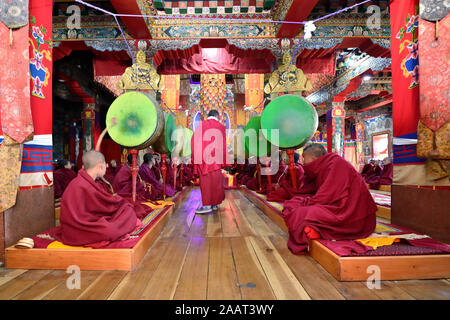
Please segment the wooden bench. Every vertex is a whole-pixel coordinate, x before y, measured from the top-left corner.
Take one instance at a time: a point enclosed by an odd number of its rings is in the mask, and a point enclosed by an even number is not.
[[[66,270],[69,265],[77,265],[82,270],[122,270],[126,271],[133,270],[139,263],[158,236],[170,218],[173,212],[178,206],[191,187],[184,188],[172,201],[176,204],[165,208],[158,219],[133,248],[101,249],[49,249],[43,248],[19,249],[12,246],[6,249],[6,268],[27,269]]]
[[[322,244],[318,241],[312,240],[309,247],[309,255],[325,268],[335,278],[340,281],[366,281],[373,273],[369,267],[377,265],[380,269],[380,280],[432,279],[450,278],[450,254],[415,255],[395,256],[367,256],[341,257]],[[285,232],[288,233],[288,229],[278,209],[247,188],[241,188],[247,198]]]

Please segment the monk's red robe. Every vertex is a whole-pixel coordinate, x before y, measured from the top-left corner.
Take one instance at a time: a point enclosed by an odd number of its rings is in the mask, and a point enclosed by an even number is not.
[[[304,232],[304,228],[308,226],[318,232],[323,240],[348,240],[364,238],[371,234],[375,230],[376,220],[375,212],[377,208],[362,176],[344,159],[335,153],[329,153],[304,166],[305,175],[304,185],[293,198],[284,202],[284,208],[282,215],[289,230],[288,248],[295,254],[303,254],[308,248],[308,238]]]
[[[362,170],[361,173],[361,174],[364,178],[374,167],[373,165],[369,163],[364,165]]]
[[[253,178],[256,171],[256,164],[245,164],[243,170],[241,171],[240,172],[237,177],[237,181],[239,185],[246,185],[249,180]]]
[[[146,182],[151,185],[151,190],[155,199],[162,199],[163,197],[163,184],[160,183],[156,178],[154,172],[148,165],[144,163],[141,166],[138,173],[142,180]],[[171,197],[175,195],[175,190],[171,186],[166,184],[166,195],[167,197]]]
[[[108,167],[105,174],[104,178],[111,184],[113,183],[114,179],[115,176],[122,166],[123,165],[119,165],[116,167]]]
[[[393,179],[393,164],[391,163],[387,163],[389,164],[384,165],[380,179],[380,185],[392,185]]]
[[[60,217],[61,235],[61,240],[64,244],[75,246],[86,245],[103,241],[116,241],[126,236],[137,228],[140,222],[137,218],[135,211],[132,205],[124,199],[118,195],[113,195],[107,192],[105,188],[92,179],[82,168],[75,179],[71,182],[63,196],[61,202],[61,213]]]
[[[297,182],[297,190],[292,185],[291,173],[289,167],[285,165],[283,167],[284,174],[275,181],[272,180],[272,187],[271,191],[267,195],[267,201],[273,201],[283,203],[287,200],[289,200],[294,197],[301,188],[303,184],[304,172],[303,166],[299,165],[295,165],[296,176]],[[277,185],[278,179],[279,181],[278,186]]]
[[[132,199],[132,179],[131,170],[128,165],[123,165],[115,177],[112,185],[115,192],[121,196],[128,199],[128,200]],[[156,192],[152,193],[150,185],[145,185],[141,180],[140,176],[138,174],[136,181],[136,196],[144,200],[156,200]]]
[[[268,186],[268,179],[267,175],[265,175],[261,174],[261,190],[259,190],[259,185],[257,171],[255,168],[255,172],[253,177],[247,180],[246,184],[245,185],[250,189],[258,192],[262,194],[267,194]],[[277,182],[279,178],[283,173],[285,167],[284,163],[280,161],[278,171],[273,175],[271,175],[271,187],[273,187],[276,182]],[[262,164],[261,167],[261,173],[263,169],[263,168]]]
[[[66,189],[70,182],[77,177],[77,173],[74,171],[70,169],[65,168],[61,168],[61,169],[56,170],[53,175],[54,179],[54,188],[55,198],[61,198],[61,197]]]
[[[393,165],[390,163],[384,166],[381,172],[381,176],[374,176],[369,179],[369,188],[375,190],[379,189],[380,185],[392,185],[393,177]]]
[[[364,178],[366,183],[369,184],[374,183],[374,184],[378,183],[379,179],[381,175],[382,170],[380,166],[374,166],[365,174]]]
[[[195,172],[199,176],[202,199],[203,206],[214,205],[219,205],[225,198],[225,194],[222,169],[227,164],[226,135],[226,127],[214,119],[208,119],[201,122],[194,132],[191,142],[191,157]],[[216,152],[221,153],[216,155]]]
[[[193,184],[193,182],[192,182],[195,178],[192,170],[191,165],[185,164],[183,164],[183,173],[181,174],[180,168],[181,170],[181,165],[178,166],[178,179],[182,180],[180,182],[180,184],[183,186],[189,186]]]

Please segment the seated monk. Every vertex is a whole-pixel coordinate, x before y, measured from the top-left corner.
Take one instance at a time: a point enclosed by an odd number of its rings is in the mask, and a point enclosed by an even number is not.
[[[67,245],[78,246],[92,244],[104,241],[114,241],[128,238],[129,234],[138,228],[142,227],[141,221],[137,217],[133,205],[118,195],[113,195],[106,190],[97,180],[102,179],[106,170],[106,163],[102,153],[92,150],[82,154],[83,168],[78,172],[78,176],[72,180],[62,198],[60,219],[61,241]]]
[[[271,190],[267,195],[267,201],[273,201],[282,203],[287,200],[291,199],[303,185],[304,170],[302,165],[299,164],[299,157],[298,153],[294,153],[294,166],[296,174],[297,184],[297,189],[294,189],[292,185],[291,172],[288,165],[284,165],[284,163],[280,160],[280,169],[282,169],[282,173],[276,180],[272,180],[272,186]]]
[[[246,185],[247,182],[254,177],[256,170],[256,164],[250,164],[247,158],[245,161],[245,165],[241,169],[236,178],[237,178],[237,181],[238,185]]]
[[[163,184],[158,180],[157,180],[153,170],[152,169],[155,163],[152,154],[149,153],[145,154],[143,159],[144,161],[140,168],[138,173],[142,180],[151,185],[152,191],[154,198],[159,200],[163,198]],[[166,196],[171,197],[175,195],[175,190],[170,186],[166,184]]]
[[[392,185],[393,177],[393,166],[389,158],[385,158],[383,161],[383,167],[381,171],[381,175],[379,176],[374,176],[370,179],[369,188],[375,190],[379,189],[380,185]]]
[[[257,170],[255,170],[255,172],[254,177],[248,180],[246,184],[247,188],[248,188],[262,194],[267,194],[268,186],[268,176],[265,174],[263,174],[263,171],[266,166],[266,158],[262,158],[261,162],[261,190],[259,190],[259,184]],[[279,162],[278,169],[276,173],[271,175],[271,182],[272,186],[270,187],[273,187],[273,183],[277,182],[283,173],[285,166],[285,165],[281,159],[281,153],[279,156]],[[266,169],[270,170],[269,168]]]
[[[192,185],[195,178],[193,172],[193,165],[192,165],[186,160],[183,161],[183,172],[181,177],[180,178],[181,173],[180,168],[181,170],[181,163],[178,167],[178,171],[177,175],[180,180],[181,178],[180,184],[183,186],[190,186]]]
[[[371,184],[372,183],[377,184],[379,179],[381,175],[382,169],[379,164],[379,160],[374,160],[372,168],[366,173],[364,177],[365,181],[367,184]]]
[[[376,213],[377,208],[371,195],[361,175],[344,159],[335,153],[328,153],[320,144],[313,144],[304,148],[303,154],[305,177],[303,186],[293,198],[284,202],[284,208],[282,215],[289,230],[288,248],[295,254],[304,254],[308,247],[308,240],[321,238],[328,240],[348,240],[365,238],[374,231],[376,223]]]
[[[61,198],[61,197],[69,184],[73,179],[77,177],[77,173],[72,169],[73,166],[71,162],[67,160],[59,160],[58,163],[58,169],[53,173],[54,181],[54,188],[55,198]]]
[[[375,162],[374,160],[370,160],[369,163],[365,164],[362,169],[361,174],[365,179],[365,177],[366,175],[373,170],[374,166],[374,162]]]
[[[121,167],[121,165],[117,165],[117,163],[115,159],[113,159],[110,161],[110,165],[108,167],[104,178],[111,184],[113,183],[114,179],[115,176],[120,169]]]
[[[116,175],[113,182],[112,186],[115,192],[121,196],[131,201],[132,197],[132,175],[131,173],[132,155],[128,154],[127,160],[127,164],[122,166]],[[152,192],[152,188],[151,185],[143,181],[138,173],[136,180],[136,199],[144,200],[157,200],[158,192]]]

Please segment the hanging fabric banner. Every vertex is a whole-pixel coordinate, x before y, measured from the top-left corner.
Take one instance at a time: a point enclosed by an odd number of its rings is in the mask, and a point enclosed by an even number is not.
[[[417,126],[419,118],[419,68],[418,37],[418,20],[419,0],[406,0],[402,1],[396,0],[391,2],[390,6],[391,22],[391,40],[393,103],[393,124],[394,146],[394,164],[412,164],[423,163],[423,161],[418,160],[416,156],[416,151],[411,149],[416,144],[417,134]],[[404,150],[407,144],[409,150]],[[400,140],[397,138],[407,139],[408,140]]]
[[[225,101],[226,91],[226,87],[225,74],[201,74],[201,104],[206,115],[210,109],[222,110]]]
[[[173,110],[179,109],[180,101],[180,75],[161,75],[164,88],[162,92],[161,98],[164,102],[162,106],[164,108],[169,108]]]
[[[264,74],[245,74],[245,105],[248,107],[256,108],[260,107],[264,99]]]

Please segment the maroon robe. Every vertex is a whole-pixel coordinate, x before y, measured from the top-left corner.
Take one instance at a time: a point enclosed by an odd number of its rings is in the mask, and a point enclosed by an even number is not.
[[[61,202],[61,213],[60,217],[61,233],[60,237],[62,242],[67,245],[77,246],[86,245],[103,241],[115,241],[122,238],[136,229],[140,222],[137,218],[135,211],[132,205],[120,196],[108,193],[104,187],[95,181],[82,168],[75,179],[71,182],[63,196]]]
[[[256,164],[245,164],[243,169],[240,172],[237,177],[237,181],[239,185],[246,185],[249,180],[253,178],[256,171]]]
[[[261,175],[261,190],[259,190],[258,176],[255,172],[254,176],[253,177],[248,179],[245,184],[249,189],[256,191],[262,194],[267,194],[268,183],[268,179],[267,175]],[[287,166],[281,161],[280,160],[278,171],[273,175],[271,175],[271,187],[273,188],[275,184],[283,173],[284,169]],[[261,164],[261,170],[263,170],[263,166]],[[256,169],[255,167],[255,171],[256,173]]]
[[[183,172],[181,177],[181,174],[180,170],[181,168],[181,164],[180,166],[179,164],[177,176],[178,174],[178,179],[181,179],[180,184],[183,186],[189,186],[193,184],[193,180],[195,179],[191,166],[192,165],[184,164],[183,165]]]
[[[369,184],[377,184],[381,175],[382,170],[380,166],[374,166],[365,174],[364,178],[366,183]]]
[[[57,170],[53,173],[54,181],[54,188],[55,198],[61,198],[61,197],[69,184],[73,179],[77,177],[77,173],[74,171],[70,169],[64,168],[62,168]]]
[[[286,170],[283,176],[279,180],[279,186],[280,187],[276,186],[278,180],[272,180],[272,190],[268,193],[267,198],[268,201],[273,201],[283,203],[287,200],[289,200],[297,194],[298,190],[300,190],[303,184],[304,172],[303,166],[299,165],[295,165],[296,176],[297,182],[297,189],[296,191],[292,185],[291,173],[289,167],[290,166],[284,166],[282,170]]]
[[[151,186],[152,193],[154,193],[153,197],[156,199],[162,199],[163,197],[163,184],[159,182],[160,181],[156,179],[154,171],[146,164],[145,163],[141,165],[141,166],[138,173],[142,180],[152,185]],[[174,196],[176,192],[175,191],[172,186],[166,184],[166,197],[170,197]]]
[[[201,122],[194,132],[191,142],[191,156],[195,171],[199,176],[202,199],[203,206],[214,205],[219,205],[225,198],[225,192],[223,180],[223,176],[221,170],[227,162],[226,137],[226,128],[218,121],[214,119],[208,119]],[[216,151],[222,154],[215,155]],[[212,137],[207,136],[213,132]],[[218,133],[222,136],[218,136],[214,133]],[[215,148],[212,147],[215,142]],[[214,140],[221,139],[218,141]]]
[[[346,240],[365,238],[375,230],[377,208],[369,191],[361,175],[344,159],[335,153],[329,153],[304,166],[305,178],[303,187],[299,190],[299,194],[284,202],[284,208],[282,215],[289,230],[288,248],[295,254],[303,254],[308,248],[308,238],[303,229],[308,226],[320,234],[321,238],[327,240]]]
[[[132,197],[132,181],[131,168],[127,165],[123,165],[116,175],[112,184],[114,191],[121,196],[130,200]],[[136,181],[136,200],[138,197],[142,200],[156,200],[156,193],[152,193],[149,186],[143,183],[138,174]]]
[[[110,184],[112,184],[114,180],[115,176],[122,166],[123,165],[119,165],[115,167],[109,167],[107,168],[106,173],[104,177]]]
[[[393,167],[392,163],[387,163],[383,168],[380,176],[374,176],[369,179],[369,188],[374,190],[378,190],[381,184],[382,185],[392,185],[393,177]]]

